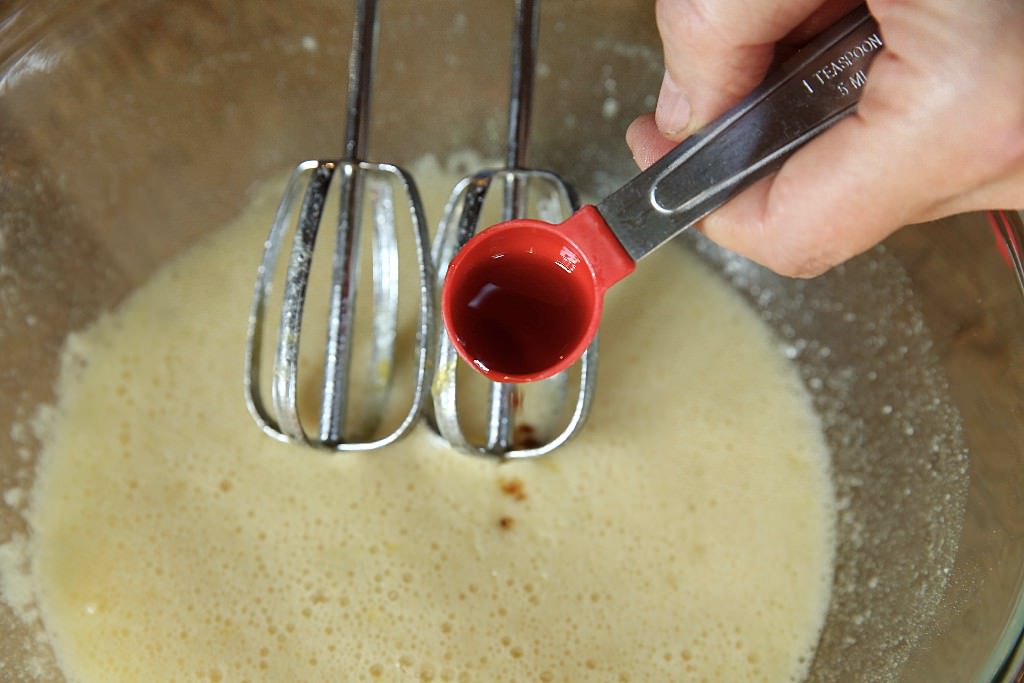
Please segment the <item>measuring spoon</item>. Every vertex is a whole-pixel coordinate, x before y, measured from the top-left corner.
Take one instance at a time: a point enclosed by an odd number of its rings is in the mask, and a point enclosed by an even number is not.
[[[637,261],[691,226],[753,182],[777,170],[795,150],[855,110],[866,79],[868,65],[884,45],[876,23],[864,6],[860,6],[813,40],[773,72],[750,95],[718,119],[691,136],[638,176],[596,205],[586,205],[559,225],[528,219],[508,221],[486,229],[467,242],[450,263],[443,286],[441,306],[444,323],[458,353],[477,370],[496,382],[527,382],[547,378],[569,367],[583,352],[597,331],[606,290],[633,271]]]

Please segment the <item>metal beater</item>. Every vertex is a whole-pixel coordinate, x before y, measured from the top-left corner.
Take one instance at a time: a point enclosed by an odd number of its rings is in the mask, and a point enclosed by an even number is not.
[[[441,330],[437,369],[433,387],[433,427],[452,445],[467,452],[511,458],[531,458],[549,453],[565,443],[580,430],[589,412],[596,385],[597,340],[590,345],[576,368],[544,381],[525,386],[490,382],[487,410],[486,438],[481,442],[471,442],[463,428],[457,407],[457,368],[460,361],[447,333]],[[477,231],[486,194],[497,180],[503,187],[502,221],[534,215],[548,222],[559,223],[579,207],[576,191],[553,171],[526,168],[525,158],[529,129],[539,21],[539,3],[532,0],[517,0],[505,168],[484,170],[462,179],[455,187],[448,201],[432,250],[433,262],[437,265],[440,283],[453,256]],[[570,372],[575,378],[577,389],[571,412],[563,416],[569,403]],[[537,424],[537,420],[549,422],[547,427]]]
[[[370,450],[388,445],[407,433],[419,421],[430,385],[436,342],[435,279],[428,251],[428,239],[422,204],[411,175],[395,165],[365,161],[377,23],[377,0],[357,0],[349,66],[345,155],[340,160],[304,161],[294,171],[283,196],[264,247],[249,318],[245,364],[245,384],[248,409],[264,432],[279,440],[339,451]],[[329,191],[336,185],[340,196],[333,265],[331,274],[326,347],[317,428],[311,432],[304,426],[299,409],[299,345],[313,252]],[[399,303],[399,246],[396,192],[404,197],[414,241],[418,271],[418,318],[414,351],[415,361],[413,386],[407,410],[394,426],[382,425],[392,405]],[[349,401],[356,295],[362,227],[370,223],[373,274],[371,355],[358,399],[363,420],[350,420]],[[270,375],[270,406],[262,396],[263,334],[272,279],[301,194],[287,266],[278,332]]]

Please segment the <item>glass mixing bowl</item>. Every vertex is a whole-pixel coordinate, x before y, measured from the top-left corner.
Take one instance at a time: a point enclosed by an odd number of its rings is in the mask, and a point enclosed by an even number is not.
[[[173,254],[239,213],[256,185],[291,168],[295,161],[339,154],[351,9],[348,2],[237,3],[224,0],[104,0],[15,2],[0,8],[0,405],[0,552],[9,552],[27,532],[23,516],[37,444],[24,425],[39,405],[51,401],[62,339],[116,303]],[[797,364],[825,425],[834,460],[839,539],[833,598],[809,680],[1021,681],[1024,557],[1024,303],[1008,254],[1020,258],[1012,239],[996,237],[981,214],[904,229],[878,249],[812,282],[784,280],[688,235],[679,248],[696,249],[741,291],[775,331],[782,351]],[[392,0],[383,3],[370,156],[404,164],[430,153],[457,166],[460,149],[500,158],[505,115],[512,3]],[[652,2],[544,1],[530,162],[565,174],[588,196],[602,196],[636,171],[621,137],[633,115],[652,109],[662,69]],[[40,630],[0,605],[0,677],[7,681],[60,680]],[[4,576],[6,592],[17,594],[21,575]]]

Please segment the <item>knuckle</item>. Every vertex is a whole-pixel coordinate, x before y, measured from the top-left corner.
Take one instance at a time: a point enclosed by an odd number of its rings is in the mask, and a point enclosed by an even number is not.
[[[685,16],[684,4],[688,4],[688,0],[656,0],[655,9],[655,15],[657,27],[663,39],[667,39],[678,34],[683,24],[682,18]]]
[[[789,278],[810,279],[823,274],[843,261],[842,255],[837,251],[844,242],[822,226],[814,226],[804,229],[791,224],[783,224],[768,230],[770,238],[766,240],[766,258],[763,264],[778,274]]]
[[[656,0],[655,13],[658,29],[664,40],[679,40],[678,47],[685,50],[694,49],[689,46],[703,44],[713,40],[720,40],[729,33],[723,29],[720,7],[722,3],[708,3],[703,0]]]
[[[778,274],[786,277],[798,279],[810,279],[822,275],[837,264],[828,259],[823,259],[817,256],[811,256],[795,257],[788,254],[781,263],[765,264],[771,269]]]
[[[806,279],[820,275],[839,263],[831,255],[822,250],[822,245],[815,241],[807,241],[791,230],[777,228],[756,220],[740,225],[714,212],[702,220],[701,230],[707,237],[723,248],[736,253],[755,262],[784,277]]]

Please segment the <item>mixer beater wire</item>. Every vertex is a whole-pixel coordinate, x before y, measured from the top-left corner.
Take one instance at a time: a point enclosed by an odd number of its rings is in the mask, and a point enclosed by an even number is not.
[[[370,99],[378,25],[377,0],[357,0],[348,74],[347,120],[344,155],[340,160],[302,161],[293,172],[265,243],[249,317],[245,361],[245,387],[248,410],[265,433],[277,439],[337,451],[373,450],[387,445],[406,435],[419,420],[427,400],[436,350],[435,282],[422,203],[411,175],[396,165],[366,161]],[[316,430],[308,430],[299,409],[300,339],[314,249],[329,192],[337,185],[339,201],[322,378]],[[411,395],[403,417],[388,421],[393,403],[399,318],[399,218],[397,194],[403,195],[417,263],[418,316],[414,345]],[[372,272],[372,332],[366,372],[356,402],[350,402],[355,322],[355,306],[363,223],[369,223]],[[266,361],[261,347],[274,274],[301,195],[301,200],[288,259],[275,352],[269,370],[270,400],[267,404],[261,387]],[[353,404],[357,402],[361,419],[351,420]]]
[[[509,458],[532,458],[550,453],[573,437],[582,427],[589,412],[596,385],[597,340],[590,345],[577,365],[575,373],[571,370],[526,387],[507,383],[490,383],[487,410],[486,437],[476,442],[468,437],[459,416],[457,368],[460,361],[447,333],[441,330],[437,369],[433,385],[432,427],[452,445],[467,452]],[[527,168],[525,160],[529,131],[539,23],[539,3],[534,0],[517,0],[505,166],[500,169],[484,170],[462,179],[450,195],[432,249],[432,260],[437,265],[440,283],[454,254],[477,232],[485,199],[496,180],[503,188],[502,221],[526,217],[531,211],[539,218],[557,224],[580,207],[577,195],[571,185],[552,171]],[[570,413],[560,422],[568,406],[570,377],[575,377],[577,388]],[[527,406],[532,409],[529,419],[524,417]],[[530,424],[536,420],[547,424]]]
[[[434,243],[429,249],[422,204],[411,175],[396,165],[366,161],[370,97],[378,25],[377,0],[357,0],[348,78],[345,155],[339,160],[304,161],[296,167],[286,188],[265,244],[249,316],[245,363],[245,385],[248,410],[262,430],[275,439],[336,451],[372,450],[389,445],[411,431],[426,410],[431,426],[453,447],[470,453],[508,458],[530,458],[550,453],[578,433],[587,417],[595,390],[597,342],[592,343],[574,369],[528,387],[488,382],[486,403],[467,406],[486,414],[485,436],[470,438],[459,414],[459,357],[436,315],[436,295],[452,257],[478,229],[487,193],[495,182],[502,187],[502,221],[532,215],[551,222],[559,222],[580,207],[576,191],[556,173],[526,167],[540,6],[535,0],[517,0],[506,158],[503,168],[484,170],[460,180],[449,198]],[[300,343],[315,245],[331,190],[337,188],[339,204],[329,291],[326,340],[315,430],[307,411],[300,410]],[[394,383],[398,351],[400,259],[399,206],[405,204],[416,258],[418,315],[412,359],[412,387],[404,417],[394,418]],[[371,229],[372,315],[369,354],[362,383],[352,383],[356,296],[364,222]],[[294,233],[287,259],[274,354],[263,354],[264,334],[274,275],[293,225]],[[270,379],[269,401],[263,394],[264,379]]]

